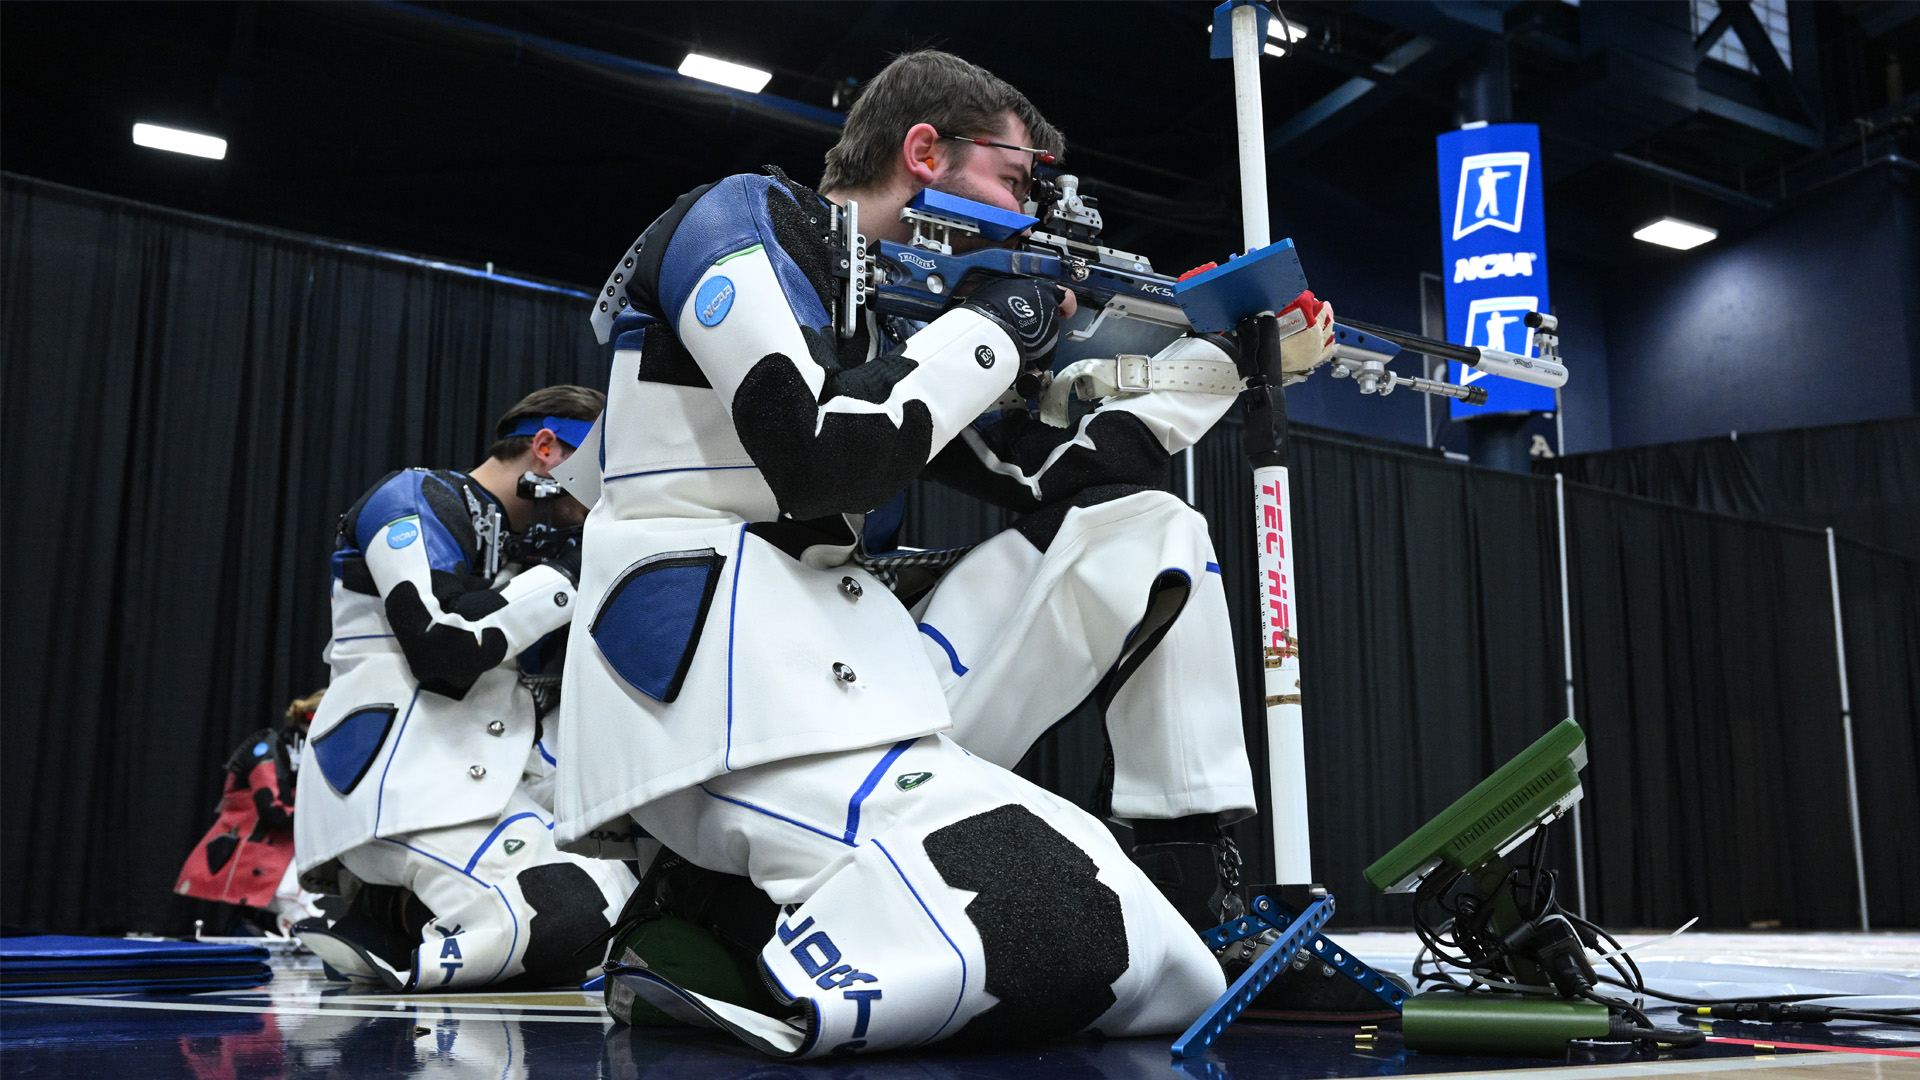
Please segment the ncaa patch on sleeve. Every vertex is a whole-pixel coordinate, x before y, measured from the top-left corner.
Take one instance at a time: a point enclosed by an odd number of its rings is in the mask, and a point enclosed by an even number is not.
[[[387,542],[391,548],[398,549],[407,547],[420,536],[420,528],[416,518],[406,518],[392,524],[388,529]]]
[[[737,291],[733,282],[726,276],[716,275],[703,283],[697,292],[694,302],[697,320],[703,325],[710,327],[718,325],[727,316],[734,301]]]

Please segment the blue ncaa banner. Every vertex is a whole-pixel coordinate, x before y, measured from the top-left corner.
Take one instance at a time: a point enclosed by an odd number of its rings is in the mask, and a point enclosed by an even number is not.
[[[1446,133],[1437,137],[1444,283],[1449,341],[1535,356],[1532,331],[1523,321],[1528,311],[1550,312],[1538,130],[1533,124],[1502,124]],[[1452,361],[1451,378],[1457,385],[1484,385],[1489,397],[1483,406],[1450,400],[1450,415],[1456,418],[1491,413],[1554,410],[1553,389],[1484,374]]]

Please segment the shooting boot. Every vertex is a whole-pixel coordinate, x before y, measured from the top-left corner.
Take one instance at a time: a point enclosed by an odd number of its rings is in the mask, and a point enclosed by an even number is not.
[[[1238,889],[1241,877],[1241,855],[1231,839],[1222,833],[1212,814],[1165,821],[1133,821],[1137,845],[1131,849],[1131,858],[1196,931],[1204,931],[1245,915],[1245,905]]]

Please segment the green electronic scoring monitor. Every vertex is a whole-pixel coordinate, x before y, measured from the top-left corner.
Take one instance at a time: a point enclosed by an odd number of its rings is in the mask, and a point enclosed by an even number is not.
[[[1426,875],[1442,864],[1467,873],[1496,854],[1505,854],[1577,803],[1583,794],[1578,774],[1587,762],[1584,733],[1571,718],[1558,725],[1364,871],[1369,882],[1386,893],[1412,892]]]

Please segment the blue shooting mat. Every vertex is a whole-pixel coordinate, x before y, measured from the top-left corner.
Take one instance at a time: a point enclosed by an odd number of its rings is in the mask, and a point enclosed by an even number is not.
[[[32,935],[0,938],[0,997],[46,994],[158,992],[192,992],[253,987],[272,980],[268,949],[253,945],[157,940],[138,940],[57,935]]]

